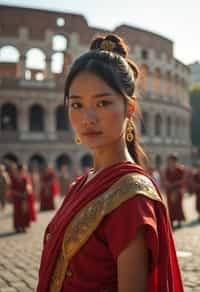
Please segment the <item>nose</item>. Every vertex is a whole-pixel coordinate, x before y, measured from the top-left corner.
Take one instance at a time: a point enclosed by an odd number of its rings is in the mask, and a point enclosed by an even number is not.
[[[87,126],[95,125],[97,121],[97,117],[95,111],[90,109],[91,110],[87,110],[84,115],[83,120],[84,125]]]

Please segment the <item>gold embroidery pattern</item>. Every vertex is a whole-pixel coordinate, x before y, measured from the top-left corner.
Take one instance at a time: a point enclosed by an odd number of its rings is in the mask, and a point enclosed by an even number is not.
[[[66,229],[62,245],[62,249],[60,254],[57,260],[56,265],[54,270],[50,287],[48,292],[61,292],[62,287],[69,261],[84,244],[89,238],[92,233],[97,227],[105,215],[109,214],[111,212],[116,208],[120,206],[122,203],[136,195],[142,195],[150,199],[162,202],[162,201],[155,188],[151,181],[146,177],[142,175],[138,174],[128,174],[121,178],[115,183],[106,191],[102,194],[90,202],[82,209],[76,214],[71,222]]]

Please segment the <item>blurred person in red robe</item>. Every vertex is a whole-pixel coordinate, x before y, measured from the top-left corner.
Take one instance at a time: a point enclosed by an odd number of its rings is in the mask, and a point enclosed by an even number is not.
[[[30,202],[30,198],[32,195],[32,187],[30,181],[28,177],[25,173],[22,165],[18,163],[12,162],[11,165],[10,169],[11,185],[10,190],[11,198],[13,205],[14,209],[13,210],[13,224],[16,231],[17,232],[25,232],[30,225],[31,220],[35,220],[35,214],[33,208],[33,202]]]
[[[193,189],[195,193],[196,199],[196,210],[198,214],[199,218],[198,218],[200,222],[200,161],[199,161],[196,166],[196,169],[193,174],[193,180],[192,178],[193,185]]]
[[[137,67],[128,57],[127,47],[123,40],[117,35],[110,34],[105,36],[99,36],[92,42],[90,51],[79,57],[72,66],[68,75],[65,88],[65,101],[68,107],[69,118],[76,135],[76,144],[82,143],[92,151],[94,164],[92,168],[75,180],[57,213],[47,226],[44,237],[37,292],[95,292],[99,291],[120,292],[183,292],[183,288],[170,226],[165,206],[157,186],[142,166],[146,157],[139,143],[134,121],[137,112],[135,108],[136,97],[134,95],[136,81],[139,73]]]
[[[183,165],[182,165],[178,162],[178,158],[176,154],[170,154],[167,161],[167,166],[164,172],[163,177],[164,175],[164,185],[166,193],[169,212],[172,227],[175,227],[175,222],[177,222],[177,227],[181,227],[182,223],[185,219],[185,217],[183,207],[183,193],[185,178],[185,169]]]
[[[64,163],[61,167],[59,172],[58,177],[60,192],[61,197],[64,197],[68,192],[69,186],[71,182],[71,179],[70,178],[68,166],[65,164]]]
[[[41,179],[40,199],[40,211],[43,211],[54,210],[56,207],[55,197],[60,193],[59,187],[59,183],[55,172],[52,167],[45,167],[42,172]]]

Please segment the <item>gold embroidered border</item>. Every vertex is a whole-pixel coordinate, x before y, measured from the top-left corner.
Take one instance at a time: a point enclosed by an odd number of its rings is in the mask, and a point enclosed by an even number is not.
[[[85,207],[78,212],[70,223],[67,227],[63,238],[62,249],[58,257],[55,268],[53,274],[49,292],[59,292],[61,291],[69,261],[84,244],[90,236],[100,223],[104,216],[108,214],[118,207],[124,202],[129,199],[139,194],[151,199],[162,202],[162,201],[155,188],[151,181],[145,176],[138,174],[129,174],[122,177],[115,183],[106,191],[102,194],[88,203]]]

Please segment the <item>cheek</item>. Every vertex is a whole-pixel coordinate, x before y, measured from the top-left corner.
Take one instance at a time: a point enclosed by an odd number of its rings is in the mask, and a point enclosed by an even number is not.
[[[78,115],[78,113],[74,111],[70,111],[70,109],[68,113],[70,123],[73,129],[78,129],[79,127],[80,119],[80,115]]]
[[[125,119],[124,111],[120,111],[116,109],[106,114],[105,115],[103,119],[102,118],[104,126],[108,128],[108,129],[115,130],[113,129],[118,130],[120,131],[123,127]],[[112,127],[110,127],[111,126],[112,124]],[[109,124],[109,127],[108,126]]]

